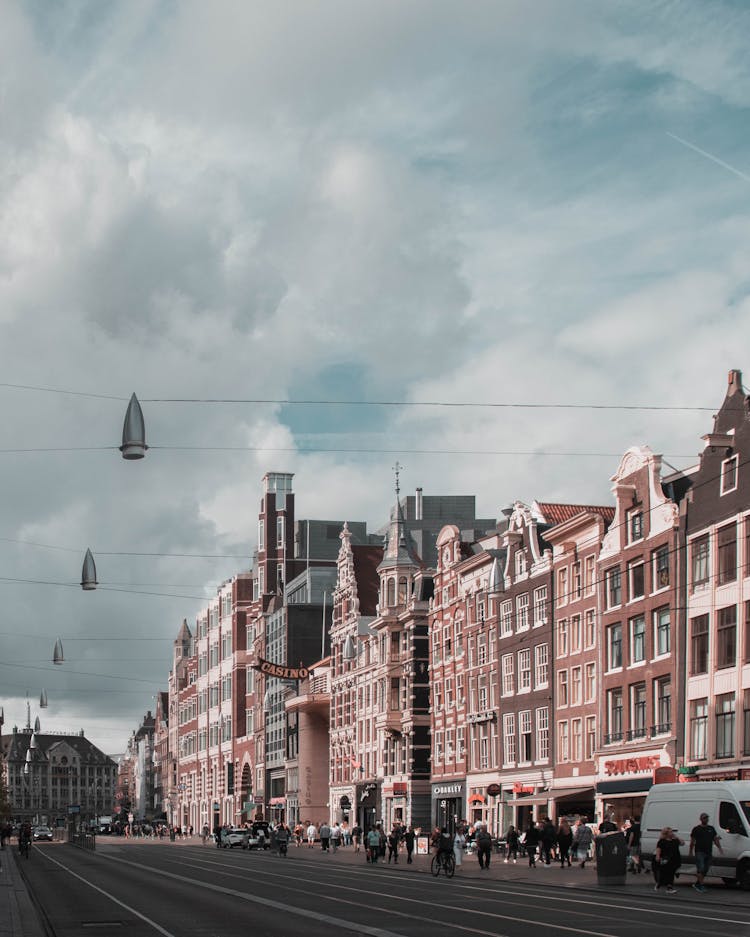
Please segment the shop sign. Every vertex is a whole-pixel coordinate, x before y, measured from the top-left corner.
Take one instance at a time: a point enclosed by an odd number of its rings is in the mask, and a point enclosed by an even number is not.
[[[658,755],[652,756],[644,756],[604,761],[604,774],[608,776],[613,776],[634,773],[654,771],[660,766],[660,760]]]
[[[496,713],[493,711],[487,711],[483,712],[470,714],[466,717],[466,722],[469,724],[477,724],[492,721],[496,718]]]
[[[669,783],[673,783],[677,781],[677,773],[675,768],[670,766],[661,766],[654,769],[653,776],[654,784]]]
[[[517,795],[518,794],[533,794],[535,789],[533,785],[524,785],[519,782],[515,782],[513,786],[513,793]]]
[[[433,798],[460,796],[463,792],[463,783],[456,783],[458,784],[437,785],[433,787],[432,792]]]
[[[394,782],[393,787],[393,795],[407,795],[407,784],[404,782]]]
[[[258,670],[268,676],[275,677],[280,679],[301,680],[306,678],[309,674],[309,669],[304,667],[294,668],[276,664],[263,658],[258,658],[258,663],[253,665],[254,669]]]
[[[500,784],[496,783],[493,783],[487,786],[487,796],[500,796],[502,788]]]

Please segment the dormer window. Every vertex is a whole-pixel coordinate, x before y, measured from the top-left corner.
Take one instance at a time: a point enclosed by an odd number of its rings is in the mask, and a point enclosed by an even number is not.
[[[737,489],[738,485],[738,456],[736,455],[722,461],[721,472],[721,488],[720,493],[722,496]]]
[[[634,542],[643,539],[643,515],[641,509],[634,509],[628,513],[628,524],[629,542]]]
[[[515,572],[516,576],[520,576],[526,573],[526,558],[522,548],[515,551]]]

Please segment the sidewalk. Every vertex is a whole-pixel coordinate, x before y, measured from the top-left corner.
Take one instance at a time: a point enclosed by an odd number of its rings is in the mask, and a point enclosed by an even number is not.
[[[0,862],[2,866],[0,873],[0,937],[44,937],[45,932],[37,911],[34,907],[18,867],[18,849],[8,846],[0,852]]]

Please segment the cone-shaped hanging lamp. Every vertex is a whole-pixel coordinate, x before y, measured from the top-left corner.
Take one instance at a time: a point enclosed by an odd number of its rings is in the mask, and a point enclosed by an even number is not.
[[[62,643],[61,639],[58,637],[54,647],[53,656],[53,664],[62,664],[64,661],[64,655]]]
[[[87,548],[83,563],[82,571],[81,586],[84,591],[90,591],[95,590],[98,584],[95,562],[91,550]]]
[[[48,707],[48,702],[46,690],[42,689],[40,697],[39,707],[43,709]]]
[[[123,458],[127,460],[136,460],[144,458],[148,446],[145,441],[145,424],[143,414],[135,393],[132,394],[126,413],[123,427],[122,442],[120,449]]]
[[[38,743],[36,735],[36,726],[34,732],[31,737],[29,753],[31,749],[36,750],[38,747]]]

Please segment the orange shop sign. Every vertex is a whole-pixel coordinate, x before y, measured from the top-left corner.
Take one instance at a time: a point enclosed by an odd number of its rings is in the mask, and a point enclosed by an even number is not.
[[[609,776],[646,772],[651,772],[660,766],[660,760],[658,755],[609,760],[604,762],[604,773]]]

